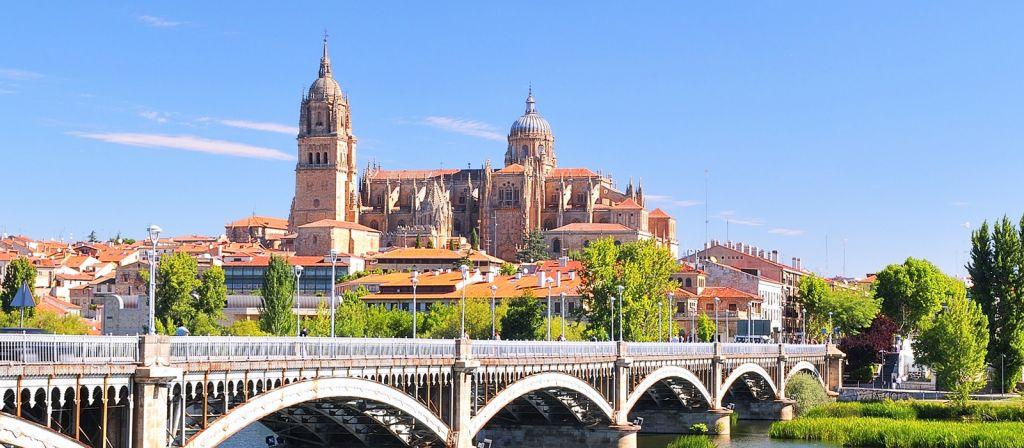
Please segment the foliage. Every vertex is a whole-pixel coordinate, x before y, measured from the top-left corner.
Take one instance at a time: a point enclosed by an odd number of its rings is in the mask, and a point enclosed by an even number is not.
[[[710,431],[706,423],[695,423],[689,427],[688,432],[695,434],[706,434]]]
[[[470,242],[472,250],[478,251],[480,247],[480,239],[476,228],[474,227],[472,230],[470,237]]]
[[[978,304],[969,300],[962,291],[945,302],[944,310],[920,332],[913,344],[916,362],[930,367],[935,371],[937,386],[952,392],[951,398],[955,403],[964,404],[971,393],[983,387],[985,382],[985,358],[989,335],[987,318],[983,315]]]
[[[41,310],[30,315],[26,312],[25,321],[25,328],[39,328],[55,334],[74,335],[83,335],[88,334],[90,327],[80,316],[68,313],[63,316],[59,316],[55,313],[50,311]],[[21,319],[19,310],[13,310],[9,312],[0,312],[0,327],[18,327]]]
[[[507,276],[515,275],[518,271],[517,266],[511,263],[506,262],[501,265],[499,269],[499,274]]]
[[[198,278],[198,268],[196,260],[186,253],[180,252],[162,256],[159,261],[156,276],[155,314],[157,319],[173,328],[183,325],[187,327],[194,321],[199,312],[197,300],[193,296],[201,282]]]
[[[570,341],[581,341],[585,340],[585,332],[586,328],[584,324],[580,322],[564,319],[560,316],[554,315],[551,319],[551,334],[552,340],[558,340],[562,333],[562,325],[564,320],[565,326],[565,340]],[[538,340],[542,340],[546,339],[547,333],[547,323],[548,319],[544,317],[540,326],[534,335],[534,339]]]
[[[588,335],[603,340],[613,339],[617,336],[609,334],[612,320],[618,321],[620,312],[626,325],[622,328],[625,340],[644,342],[658,341],[663,330],[659,326],[659,314],[663,316],[671,312],[671,305],[664,297],[675,285],[670,277],[678,268],[675,260],[666,248],[659,247],[652,241],[640,241],[617,245],[612,238],[602,238],[593,241],[581,252],[574,254],[583,264],[581,275],[581,294],[585,305],[578,310],[579,318],[586,314]],[[611,298],[617,298],[616,309],[620,303],[623,309],[612,312]],[[619,298],[618,285],[623,287],[623,297]],[[615,322],[617,330],[622,322]],[[670,329],[670,333],[675,333],[675,329]]]
[[[412,319],[412,314],[399,308],[395,308],[388,310],[384,305],[376,305],[367,307],[367,312],[365,337],[379,338],[407,337],[411,336]]]
[[[456,301],[447,305],[439,303],[432,304],[423,320],[421,333],[428,337],[438,339],[452,339],[460,337],[461,317],[461,304]],[[491,339],[491,315],[489,298],[472,298],[466,297],[466,331],[471,339]],[[508,306],[500,303],[495,310],[495,324],[500,334]]]
[[[524,235],[522,243],[522,247],[516,256],[518,261],[532,263],[538,261],[548,259],[548,254],[547,247],[542,232],[538,229],[534,229]]]
[[[414,248],[418,248],[417,249],[422,247],[421,239],[419,235],[417,235],[414,241]]]
[[[932,421],[913,421],[878,418],[801,418],[790,421],[773,423],[769,435],[774,438],[808,440],[821,440],[835,445],[865,447],[934,448],[1017,448],[1024,447],[1020,435],[1024,428],[1024,424],[1014,422],[988,423]]]
[[[0,302],[2,302],[4,312],[14,310],[10,305],[19,288],[25,283],[29,284],[29,290],[35,300],[33,288],[37,274],[36,269],[27,258],[22,257],[18,257],[9,264],[0,287]],[[25,310],[27,315],[31,315],[31,310]]]
[[[705,313],[702,313],[698,315],[696,322],[696,331],[699,342],[712,342],[715,337],[716,331],[716,326],[712,319]]]
[[[501,326],[500,333],[503,340],[533,340],[541,330],[545,336],[547,331],[542,329],[544,322],[544,306],[529,291],[520,297],[510,299],[507,312],[501,320]]]
[[[335,313],[336,317],[335,328],[336,336],[343,337],[364,337],[366,332],[367,322],[367,305],[361,300],[361,296],[366,294],[366,290],[362,288],[355,290],[345,291],[342,295]],[[329,308],[326,312],[329,320]]]
[[[971,260],[967,267],[972,280],[971,298],[979,304],[988,321],[989,329],[988,361],[994,368],[998,366],[1001,372],[1002,389],[1013,391],[1024,367],[1024,217],[1017,228],[1006,216],[995,222],[990,233],[988,221],[972,234]]]
[[[788,398],[795,400],[794,409],[796,415],[800,416],[810,411],[811,409],[829,402],[830,400],[824,387],[815,377],[810,374],[802,372],[798,372],[785,382],[785,393]]]
[[[667,445],[666,448],[717,448],[717,445],[706,436],[695,436],[691,435],[687,436],[685,435],[679,437]],[[707,429],[705,424],[705,433]],[[696,424],[693,426],[700,425],[702,424]]]
[[[822,279],[814,275],[807,275],[802,278],[799,285],[799,296],[809,316],[808,323],[808,337],[824,339],[825,332],[838,332],[845,335],[855,335],[868,326],[879,313],[880,301],[862,292],[841,288],[834,290]]]
[[[870,381],[873,376],[872,368],[877,363],[883,362],[879,353],[884,350],[891,350],[897,329],[896,324],[885,315],[879,314],[873,321],[870,327],[858,334],[843,338],[840,342],[839,349],[846,354],[847,360],[846,370],[852,380],[863,381]]]
[[[961,406],[937,401],[900,401],[885,400],[878,402],[852,402],[830,403],[815,408],[803,416],[809,418],[839,418],[874,417],[903,420],[911,420],[915,419],[987,422],[1007,421],[1024,422],[1024,407],[1018,402],[971,402]]]
[[[908,336],[921,330],[940,309],[943,301],[965,288],[958,280],[947,276],[931,263],[924,259],[907,258],[904,263],[890,265],[876,275],[875,296],[881,300],[881,311],[896,323],[900,336]]]
[[[198,296],[196,304],[197,311],[201,314],[213,319],[217,320],[223,317],[223,310],[226,305],[227,289],[225,282],[225,271],[219,266],[211,266],[201,275],[200,284],[196,292]]]
[[[260,329],[259,321],[255,320],[237,320],[225,329],[226,334],[230,336],[248,337],[257,336],[267,336],[267,334]]]
[[[312,337],[323,337],[330,336],[330,310],[329,306],[325,300],[320,300],[317,304],[315,314],[310,318],[303,319],[302,323],[303,327],[308,331],[308,335]]]
[[[91,243],[95,243],[99,242],[99,240],[97,234],[95,230],[91,230],[87,237],[87,242]]]
[[[293,310],[295,287],[295,278],[292,269],[285,259],[276,255],[272,255],[264,274],[264,283],[260,291],[262,299],[260,313],[260,326],[261,330],[271,335],[282,336],[294,335],[296,331],[295,326],[295,316]]]

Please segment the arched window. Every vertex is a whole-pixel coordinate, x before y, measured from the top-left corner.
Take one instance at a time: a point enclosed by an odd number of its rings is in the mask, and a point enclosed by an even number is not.
[[[319,165],[321,162],[321,154],[318,152],[315,157],[315,163]]]
[[[309,164],[313,164],[313,153],[311,152],[309,153],[308,154],[308,162]]]
[[[552,241],[552,252],[557,255],[560,255],[562,247],[561,242],[559,238],[554,238]]]
[[[315,245],[318,243],[318,239],[317,235],[313,235],[312,238],[312,244]]]
[[[318,111],[317,114],[317,119],[316,125],[318,126],[322,126],[323,124],[323,115],[322,111]]]
[[[318,199],[314,199],[313,202],[313,206],[316,208],[320,207],[320,200]]]
[[[685,281],[685,287],[692,287],[692,279],[688,278],[686,278]]]
[[[528,157],[529,155],[528,146],[524,144],[521,149],[522,149],[522,156],[524,157]]]
[[[328,154],[329,153],[325,152],[323,154],[323,159],[322,159],[324,164],[327,164],[328,162]]]
[[[550,219],[544,221],[544,230],[550,230],[554,228],[554,221]]]
[[[545,154],[545,146],[542,144],[540,144],[538,148],[538,153],[542,155]]]

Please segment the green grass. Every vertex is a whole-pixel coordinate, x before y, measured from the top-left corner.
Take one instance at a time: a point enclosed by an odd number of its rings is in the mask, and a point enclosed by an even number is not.
[[[666,448],[717,448],[717,445],[705,436],[682,436],[671,442]]]
[[[836,418],[873,417],[900,420],[941,420],[987,422],[1024,422],[1024,405],[1017,401],[1005,402],[972,402],[962,407],[952,406],[944,402],[930,401],[902,401],[896,402],[887,400],[880,402],[849,402],[824,404],[809,410],[804,416],[810,418]]]
[[[808,440],[819,440],[845,446],[897,448],[1024,448],[1024,422],[999,422],[995,423],[899,420],[884,418],[863,417],[857,418],[841,417],[837,418],[802,418],[787,422],[776,422],[771,427],[770,436],[774,438]]]

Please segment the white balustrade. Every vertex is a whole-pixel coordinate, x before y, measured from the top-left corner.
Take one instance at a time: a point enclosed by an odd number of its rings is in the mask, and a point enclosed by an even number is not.
[[[778,344],[752,343],[722,343],[722,353],[727,356],[731,355],[735,356],[739,355],[754,356],[766,355],[775,356],[779,355],[779,348]]]
[[[826,352],[826,344],[785,344],[784,348],[786,355],[824,355]]]
[[[587,357],[616,356],[616,348],[614,342],[524,341],[507,341],[475,340],[471,343],[473,357],[478,358],[542,358],[571,357],[583,358]]]
[[[87,336],[32,334],[0,334],[0,365],[9,364],[133,364],[139,361],[138,336]]]
[[[711,343],[675,343],[653,342],[641,343],[631,342],[627,344],[627,352],[629,356],[710,356],[714,355],[714,345]]]
[[[416,358],[455,359],[455,340],[343,338],[291,337],[207,337],[185,336],[171,338],[171,360],[177,362],[234,361],[257,361],[303,359],[394,358]]]

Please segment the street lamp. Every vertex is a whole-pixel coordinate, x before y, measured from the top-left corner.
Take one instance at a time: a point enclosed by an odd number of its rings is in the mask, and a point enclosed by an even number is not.
[[[496,335],[496,305],[495,300],[496,292],[498,289],[497,285],[492,284],[490,287],[491,295],[491,311],[492,331],[491,340],[495,339]]]
[[[415,339],[417,338],[417,298],[416,291],[419,280],[418,279],[418,272],[414,269],[411,273],[412,295],[412,338]]]
[[[560,312],[561,322],[561,334],[563,339],[567,340],[566,333],[566,301],[565,303],[566,295],[564,291],[560,293],[561,308]]]
[[[609,335],[609,341],[615,340],[615,297],[609,295],[610,317],[611,327]]]
[[[461,330],[460,337],[464,337],[467,335],[465,325],[465,301],[466,287],[468,283],[469,276],[468,272],[468,268],[465,264],[460,266],[462,280],[461,309],[461,323],[460,328]]]
[[[300,300],[300,278],[304,268],[300,265],[296,265],[293,269],[295,274],[296,280],[295,300],[296,318],[296,336],[299,336],[301,333],[301,327],[299,311],[300,307],[299,298]]]
[[[666,325],[666,337],[665,341],[667,342],[671,339],[672,319],[673,315],[672,306],[674,303],[674,292],[669,292],[667,296]]]
[[[544,280],[547,287],[547,304],[546,308],[547,322],[547,333],[546,337],[547,341],[551,341],[551,321],[552,317],[551,312],[551,293],[552,285],[554,282],[553,278],[548,277]]]
[[[330,324],[330,336],[335,338],[336,301],[335,281],[336,277],[336,265],[338,258],[338,253],[336,249],[331,249],[329,255],[332,266],[330,286],[331,292],[331,301]]]
[[[623,301],[624,285],[618,285],[617,288],[618,292],[619,310],[619,342],[624,341],[623,334],[624,321],[623,312]]]
[[[806,309],[802,306],[798,306],[798,311],[800,315],[801,322],[801,343],[805,345],[807,341],[806,326]]]
[[[155,334],[155,300],[156,278],[156,268],[157,246],[158,239],[162,229],[154,223],[147,228],[149,238],[152,245],[152,249],[150,253],[150,274],[149,297],[148,324],[148,332],[151,336]]]
[[[748,300],[748,329],[747,327],[748,332],[747,337],[748,335],[748,342],[753,342],[752,315],[752,308],[753,302]]]
[[[832,320],[833,312],[829,311],[828,314],[829,319],[828,322],[828,331],[827,342],[828,344],[832,344],[832,333],[833,335]]]
[[[720,297],[714,297],[715,320],[716,334],[716,342],[720,342],[720,331],[719,326],[720,328],[719,315],[719,309]]]

